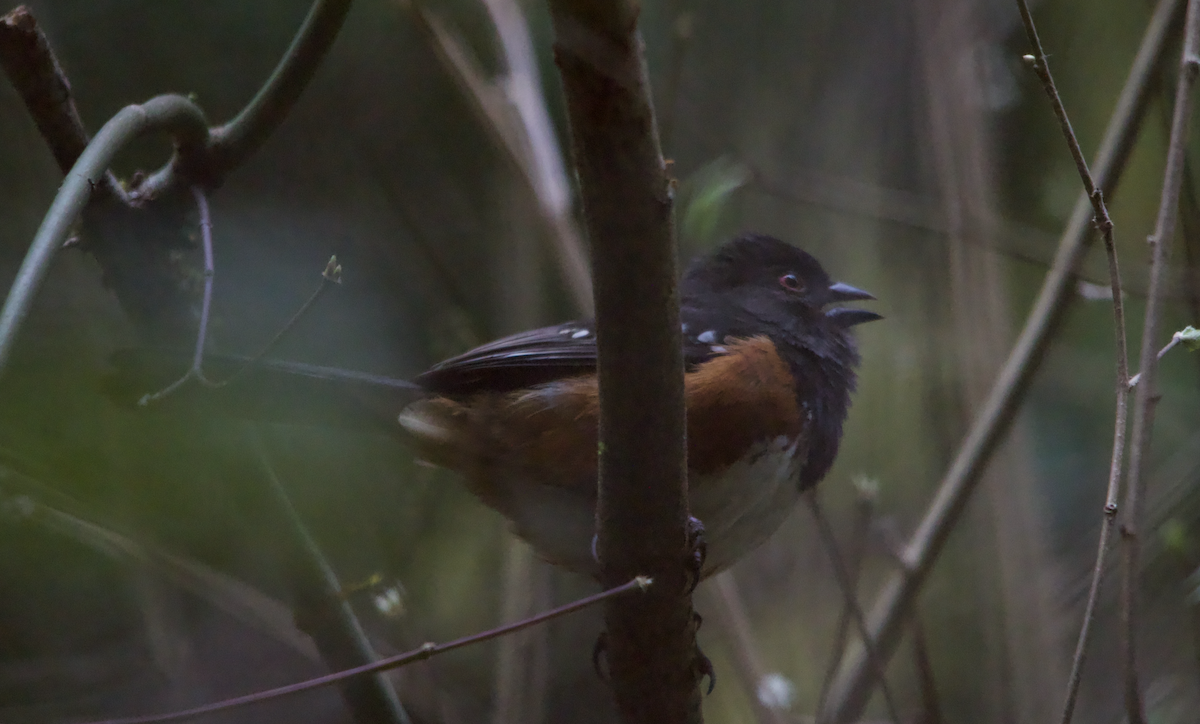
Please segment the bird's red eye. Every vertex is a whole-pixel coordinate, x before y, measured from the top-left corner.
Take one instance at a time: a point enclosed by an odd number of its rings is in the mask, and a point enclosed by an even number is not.
[[[799,292],[804,290],[804,285],[795,274],[787,274],[780,277],[779,282],[787,290]]]

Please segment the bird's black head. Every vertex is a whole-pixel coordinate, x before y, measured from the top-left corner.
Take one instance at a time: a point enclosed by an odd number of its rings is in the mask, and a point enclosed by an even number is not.
[[[859,358],[849,327],[882,317],[868,310],[832,306],[843,302],[875,299],[868,293],[846,284],[833,282],[815,257],[774,237],[746,233],[723,245],[715,253],[692,264],[682,283],[684,320],[696,329],[715,330],[714,339],[769,336],[791,369],[795,381],[797,401],[812,420],[808,457],[799,477],[802,488],[813,485],[825,475],[836,456]]]
[[[832,281],[815,257],[802,250],[773,237],[755,234],[744,234],[725,244],[710,256],[698,260],[690,267],[683,281],[684,298],[708,298],[719,296],[740,307],[769,324],[778,324],[799,332],[802,326],[810,331],[826,330],[838,336],[848,327],[882,317],[868,310],[828,306],[841,302],[875,299],[871,294],[846,284]]]

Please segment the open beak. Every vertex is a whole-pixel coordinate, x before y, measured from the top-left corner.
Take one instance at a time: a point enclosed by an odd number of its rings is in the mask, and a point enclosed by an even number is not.
[[[883,319],[882,315],[863,309],[835,307],[825,311],[826,318],[844,327],[848,327],[863,323]],[[872,300],[876,299],[872,294],[844,283],[839,282],[832,284],[829,288],[829,302],[837,302]]]

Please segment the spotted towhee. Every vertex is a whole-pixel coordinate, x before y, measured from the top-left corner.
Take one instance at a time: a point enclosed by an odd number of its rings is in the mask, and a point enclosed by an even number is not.
[[[830,306],[842,302],[874,299],[869,293],[831,279],[812,255],[772,237],[748,233],[692,264],[681,282],[681,315],[684,343],[690,510],[704,525],[707,551],[700,578],[719,572],[767,539],[789,514],[800,493],[823,479],[836,457],[859,359],[849,327],[881,317],[868,310]],[[523,332],[484,345],[434,366],[410,382],[292,363],[260,362],[235,385],[272,388],[271,394],[296,401],[310,398],[310,388],[328,401],[331,395],[387,419],[387,426],[410,440],[423,460],[459,472],[474,495],[512,521],[516,533],[552,563],[595,576],[598,572],[592,544],[595,526],[598,402],[596,335],[590,322],[574,322]]]

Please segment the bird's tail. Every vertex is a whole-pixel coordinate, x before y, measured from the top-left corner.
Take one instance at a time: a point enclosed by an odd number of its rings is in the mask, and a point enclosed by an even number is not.
[[[407,405],[424,394],[419,386],[407,381],[343,369],[276,360],[260,360],[248,366],[248,358],[206,355],[203,367],[205,378],[216,386],[192,378],[166,395],[154,396],[184,375],[191,366],[190,354],[170,350],[128,349],[115,352],[102,382],[109,397],[122,406],[157,411],[185,411],[273,422],[379,430],[393,434],[398,431],[397,414]]]

